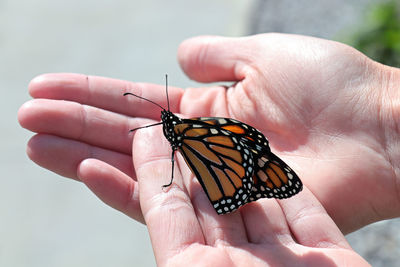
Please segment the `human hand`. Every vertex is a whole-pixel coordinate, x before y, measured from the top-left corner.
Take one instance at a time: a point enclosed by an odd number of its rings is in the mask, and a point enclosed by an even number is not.
[[[144,129],[136,132],[133,147],[141,207],[150,236],[158,266],[351,266],[370,266],[352,250],[343,235],[318,201],[307,188],[297,195],[287,200],[262,199],[248,204],[236,212],[225,215],[218,215],[210,204],[200,185],[187,168],[175,168],[173,185],[166,190],[161,188],[160,184],[170,179],[170,148],[168,142],[159,138],[163,131],[158,127],[154,129]]]
[[[187,117],[202,116],[234,117],[261,130],[269,140],[273,151],[284,159],[298,174],[304,183],[324,206],[342,231],[349,232],[373,221],[398,216],[399,212],[397,167],[398,161],[395,129],[391,106],[386,101],[395,94],[390,90],[396,75],[394,70],[371,61],[353,49],[338,43],[312,38],[287,35],[268,34],[243,38],[198,38],[187,41],[180,47],[179,56],[182,67],[191,78],[202,82],[221,81],[237,81],[229,88],[218,86],[200,89],[190,88],[184,91],[177,88],[170,88],[171,110]],[[142,95],[165,106],[164,86],[137,84],[96,77],[57,74],[41,76],[30,84],[30,93],[35,98],[45,98],[31,101],[24,105],[19,112],[19,119],[22,126],[40,134],[34,137],[28,145],[28,154],[36,163],[63,175],[84,181],[104,202],[143,222],[139,199],[135,170],[158,159],[154,156],[145,158],[133,150],[133,157],[143,158],[133,168],[131,154],[131,136],[127,135],[127,130],[150,122],[137,117],[158,120],[160,110],[156,107],[137,99],[122,97],[123,92],[131,91]],[[165,138],[160,134],[156,134],[152,141]],[[96,158],[100,160],[83,160],[88,158]],[[185,170],[184,164],[177,164]],[[159,181],[161,186],[167,182]]]

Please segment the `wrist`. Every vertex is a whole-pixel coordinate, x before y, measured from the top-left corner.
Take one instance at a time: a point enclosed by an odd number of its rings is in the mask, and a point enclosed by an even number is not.
[[[358,197],[352,198],[354,208],[343,212],[339,212],[340,216],[334,218],[344,233],[349,233],[371,223],[400,216],[400,69],[389,67],[368,59],[361,78],[355,80],[360,82],[355,87],[357,92],[354,107],[357,112],[352,116],[359,132],[353,136],[354,140],[364,147],[363,154],[359,154],[360,160],[354,167],[360,170],[352,185],[353,197],[359,192]],[[357,216],[353,216],[356,212]]]
[[[381,92],[380,107],[377,108],[381,127],[382,136],[384,141],[383,143],[385,154],[384,156],[388,162],[391,169],[392,179],[392,186],[393,190],[391,198],[393,202],[392,202],[386,207],[386,211],[383,215],[387,218],[391,218],[400,216],[400,69],[379,64],[379,68],[381,68],[380,86]]]

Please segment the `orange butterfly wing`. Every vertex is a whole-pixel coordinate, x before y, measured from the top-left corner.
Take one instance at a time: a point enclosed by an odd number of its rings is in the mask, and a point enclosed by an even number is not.
[[[288,198],[298,193],[302,190],[302,183],[297,175],[289,166],[273,153],[269,151],[269,153],[258,158],[256,170],[253,177],[254,184],[252,189],[252,193],[250,197],[250,201],[254,201],[260,198],[276,198],[281,199]]]
[[[228,131],[197,121],[183,119],[184,123],[175,126],[174,130],[177,135],[182,137],[182,144],[179,149],[187,164],[202,186],[217,213],[220,214],[231,212],[248,202],[253,184],[252,180],[254,160],[249,150],[235,137],[230,135]]]
[[[254,201],[260,198],[287,198],[296,194],[302,190],[302,184],[296,173],[292,170],[279,158],[270,151],[267,140],[264,135],[253,127],[233,119],[223,118],[203,118],[183,119],[181,124],[174,126],[175,134],[182,137],[182,145],[179,149],[187,164],[198,179],[203,188],[218,214],[230,213],[250,201]]]

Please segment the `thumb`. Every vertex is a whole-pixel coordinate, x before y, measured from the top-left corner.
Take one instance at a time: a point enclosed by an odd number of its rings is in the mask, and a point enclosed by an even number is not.
[[[214,36],[201,36],[189,39],[181,43],[178,50],[178,60],[184,72],[192,79],[201,82],[234,81],[238,81],[244,79],[246,62],[249,57],[249,51],[246,44],[249,39],[248,37],[238,38],[233,38]]]

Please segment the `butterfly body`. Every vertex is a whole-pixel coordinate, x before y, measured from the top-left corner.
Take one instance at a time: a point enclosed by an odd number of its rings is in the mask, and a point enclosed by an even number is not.
[[[182,119],[177,116],[171,112],[166,110],[162,110],[161,113],[161,117],[163,128],[163,133],[166,138],[170,143],[172,150],[176,150],[182,145],[181,136],[175,133],[174,129],[175,125],[178,125],[183,123]]]

